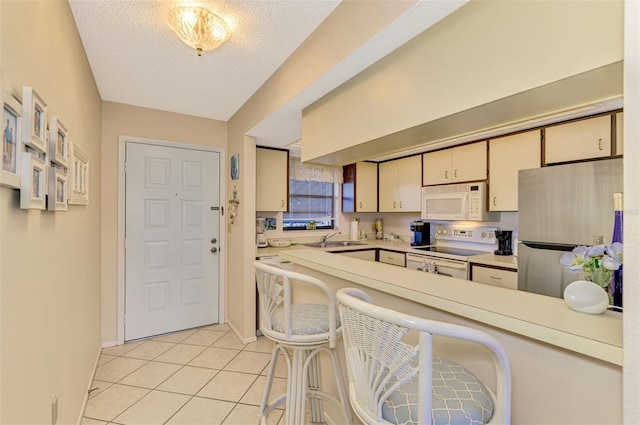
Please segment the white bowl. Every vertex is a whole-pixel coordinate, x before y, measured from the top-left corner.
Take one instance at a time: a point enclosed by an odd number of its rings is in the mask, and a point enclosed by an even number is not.
[[[288,247],[291,245],[291,241],[289,240],[275,239],[271,240],[269,240],[268,243],[271,247]]]
[[[565,288],[563,296],[567,305],[574,310],[581,312],[592,314],[602,314],[607,310],[609,303],[609,299],[607,294],[603,288],[593,282],[582,280],[578,280],[570,284]]]

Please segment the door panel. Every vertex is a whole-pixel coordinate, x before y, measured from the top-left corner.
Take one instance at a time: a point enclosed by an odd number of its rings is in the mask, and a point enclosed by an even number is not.
[[[218,322],[219,288],[219,255],[211,249],[219,247],[210,240],[219,238],[220,213],[211,209],[220,205],[219,154],[214,152],[175,148],[128,142],[126,148],[126,189],[125,340],[131,340]]]

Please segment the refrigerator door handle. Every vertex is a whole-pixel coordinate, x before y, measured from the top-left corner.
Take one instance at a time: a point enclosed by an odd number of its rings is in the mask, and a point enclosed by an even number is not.
[[[530,248],[535,249],[539,249],[559,251],[571,251],[578,245],[572,244],[558,244],[539,242],[524,241],[520,241],[521,243]]]

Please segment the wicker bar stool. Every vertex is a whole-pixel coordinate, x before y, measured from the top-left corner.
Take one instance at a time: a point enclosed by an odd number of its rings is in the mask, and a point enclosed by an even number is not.
[[[495,424],[510,425],[511,399],[511,383],[509,362],[503,349],[493,337],[477,330],[447,323],[433,321],[401,313],[371,304],[370,298],[363,291],[353,288],[345,288],[337,291],[349,380],[349,395],[352,408],[358,417],[366,424]],[[473,374],[454,361],[432,356],[432,335],[439,335],[473,342],[487,347],[493,356],[497,380],[497,397]],[[414,347],[401,340],[411,330],[419,331],[419,344]]]
[[[340,423],[351,423],[350,409],[335,348],[336,339],[341,335],[338,312],[333,294],[323,282],[312,277],[256,261],[254,265],[256,270],[256,279],[259,296],[259,315],[260,329],[265,336],[275,342],[267,377],[267,381],[259,411],[258,423],[264,424],[269,413],[276,407],[285,402],[285,425],[300,425],[305,423],[306,401],[309,400],[311,423],[325,423],[322,401],[326,401],[337,407],[343,417],[339,419]],[[339,398],[321,390],[319,353],[325,352],[331,359]],[[279,354],[282,354],[287,364],[287,392],[269,404],[270,394]],[[295,287],[306,285],[320,290],[326,299],[325,304],[297,304],[292,301]]]

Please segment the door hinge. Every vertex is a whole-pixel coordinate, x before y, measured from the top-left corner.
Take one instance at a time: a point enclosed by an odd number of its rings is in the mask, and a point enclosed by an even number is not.
[[[127,164],[129,163],[125,162],[124,163],[124,170],[125,174],[127,171],[127,167],[128,169]]]
[[[125,251],[127,248],[127,241],[125,238],[123,241],[123,247]]]

